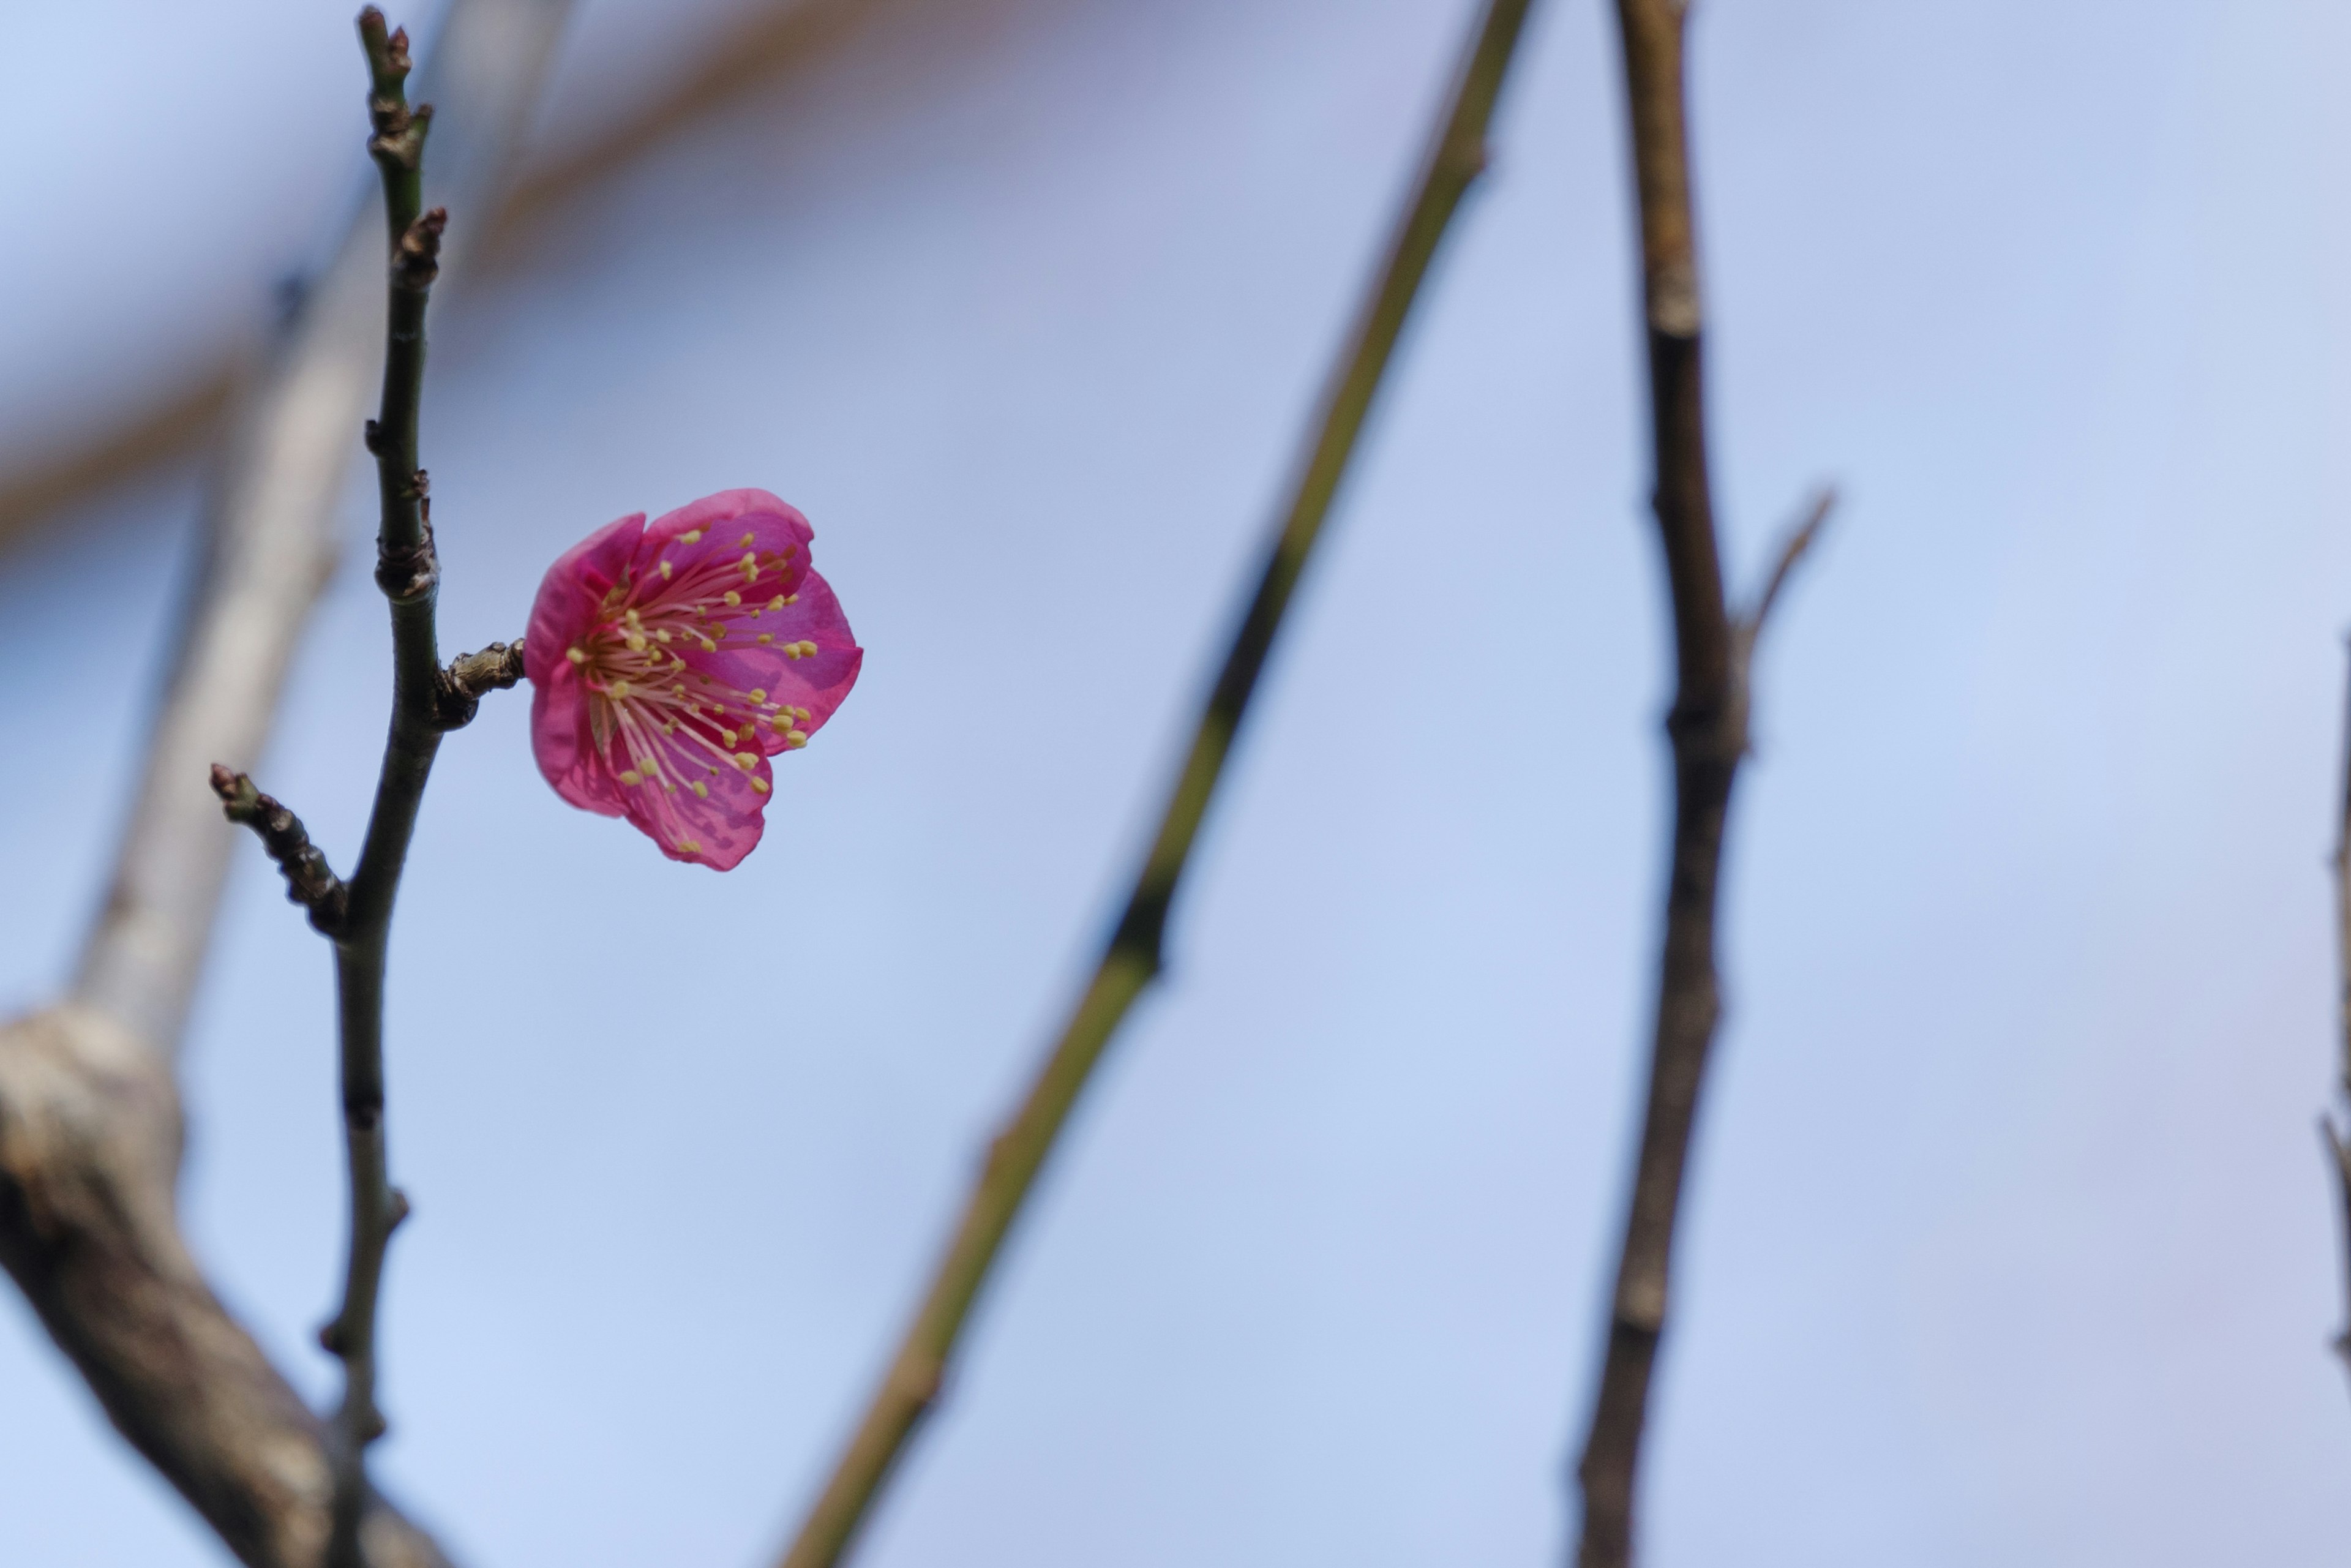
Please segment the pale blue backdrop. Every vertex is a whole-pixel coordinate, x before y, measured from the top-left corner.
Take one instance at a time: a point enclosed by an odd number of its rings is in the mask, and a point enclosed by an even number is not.
[[[1729,1019],[1701,1142],[1646,1499],[1653,1565],[2336,1564],[2351,1546],[2351,1396],[2325,1343],[2342,1320],[2336,1240],[2312,1124],[2331,1082],[2327,850],[2351,575],[2350,15],[2317,1],[1710,0],[1693,26],[1723,524],[1742,583],[1807,486],[1834,476],[1850,501],[1774,629],[1729,879]],[[855,698],[780,778],[768,846],[721,880],[556,801],[531,768],[519,695],[447,746],[408,880],[392,996],[394,1172],[417,1199],[388,1287],[388,1479],[475,1564],[755,1564],[779,1542],[885,1352],[976,1158],[1104,925],[1317,384],[1468,20],[1465,0],[996,0],[883,26],[561,210],[441,313],[425,419],[454,646],[515,633],[544,563],[611,516],[755,484],[799,502],[869,654]],[[1608,7],[1544,5],[1499,120],[1497,167],[1446,253],[1264,694],[1174,928],[1171,979],[1120,1044],[985,1305],[965,1365],[870,1539],[870,1565],[1533,1564],[1557,1559],[1632,1125],[1660,851],[1662,598],[1645,521],[1627,201]],[[6,69],[0,454],[36,449],[259,320],[271,277],[317,254],[360,178],[348,16],[326,0],[180,8],[116,0],[20,17]],[[51,994],[94,902],[196,495],[193,469],[128,485],[1,561],[0,1002]],[[256,852],[242,852],[190,1051],[189,1225],[235,1306],[314,1395],[332,1382],[308,1336],[338,1277],[340,1197],[324,956]],[[23,1564],[220,1564],[221,1552],[123,1448],[13,1294],[0,1314],[0,1556]],[[356,548],[307,649],[266,778],[348,862],[371,781],[387,689],[382,613]],[[723,5],[610,0],[586,16],[548,120],[558,134],[722,32]]]

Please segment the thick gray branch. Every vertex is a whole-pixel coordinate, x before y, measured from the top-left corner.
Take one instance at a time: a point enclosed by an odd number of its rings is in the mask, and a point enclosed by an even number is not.
[[[328,1541],[333,1485],[322,1427],[214,1296],[179,1234],[173,1193],[181,1150],[182,1110],[168,1064],[142,1041],[101,1012],[69,1004],[0,1027],[0,1260],[24,1288],[27,1300],[128,1440],[176,1486],[240,1561],[256,1568],[315,1568]],[[378,1498],[371,1508],[365,1533],[374,1568],[446,1568],[435,1545]]]

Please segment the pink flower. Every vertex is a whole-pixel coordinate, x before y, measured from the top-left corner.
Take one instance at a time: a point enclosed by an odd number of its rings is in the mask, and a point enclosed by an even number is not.
[[[532,745],[542,773],[566,801],[599,814],[626,817],[673,858],[727,871],[758,844],[772,782],[768,756],[803,747],[845,698],[857,678],[862,657],[831,590],[809,564],[812,529],[800,512],[762,489],[720,491],[647,524],[642,512],[608,525],[562,556],[545,575],[532,612],[525,645],[526,672],[533,684]]]

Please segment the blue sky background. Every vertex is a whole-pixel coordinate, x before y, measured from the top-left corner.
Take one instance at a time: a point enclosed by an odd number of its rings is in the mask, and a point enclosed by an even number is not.
[[[2321,4],[1709,3],[1693,26],[1720,511],[1740,582],[1816,479],[1850,500],[1773,627],[1729,880],[1729,1017],[1701,1139],[1646,1495],[1652,1565],[2338,1563],[2351,1479],[2337,1242],[2312,1125],[2332,1072],[2327,850],[2351,590],[2349,16]],[[558,802],[534,773],[517,697],[446,747],[404,892],[391,1000],[393,1166],[418,1205],[389,1277],[386,1479],[473,1563],[755,1563],[780,1541],[887,1350],[969,1173],[1098,939],[1470,11],[1454,0],[996,0],[901,15],[785,92],[728,110],[569,207],[440,310],[425,418],[453,647],[513,634],[547,561],[611,517],[747,483],[797,501],[869,654],[856,696],[780,777],[767,846],[720,879]],[[1663,601],[1649,534],[1613,22],[1583,2],[1541,6],[1498,128],[1498,167],[1455,230],[1273,668],[1175,925],[1170,980],[1119,1043],[987,1301],[960,1375],[867,1542],[872,1565],[1534,1563],[1557,1559],[1633,1128],[1661,851]],[[360,175],[348,16],[335,5],[272,0],[182,23],[127,2],[27,16],[0,104],[12,208],[0,454],[34,451],[261,319],[270,278],[317,252]],[[142,706],[196,494],[194,469],[130,483],[1,560],[0,841],[0,1002],[32,1005],[63,981],[133,777]],[[241,853],[189,1054],[188,1225],[227,1296],[312,1394],[341,1240],[326,959],[256,853]],[[0,1314],[0,1505],[11,1562],[195,1566],[226,1558],[125,1449],[13,1295]],[[389,685],[382,615],[356,547],[308,646],[265,777],[346,863],[360,833]],[[614,0],[590,10],[549,115],[594,116],[725,19]]]

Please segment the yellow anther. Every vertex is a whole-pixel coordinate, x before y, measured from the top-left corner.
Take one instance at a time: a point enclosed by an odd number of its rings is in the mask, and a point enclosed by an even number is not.
[[[658,642],[667,645],[672,640],[671,632],[666,629],[659,629],[653,634]]]
[[[567,648],[567,658],[576,665],[584,665],[588,661],[588,655],[577,645]]]
[[[750,752],[737,752],[733,758],[738,768],[747,771],[755,768],[759,759],[758,754]]]
[[[629,696],[632,689],[629,682],[625,680],[615,680],[609,685],[608,695],[613,700],[623,700]]]
[[[770,611],[781,610],[789,601],[785,595],[778,594],[773,598],[765,608]]]
[[[800,648],[801,644],[796,641],[783,645],[783,651],[788,659],[796,660],[801,657]]]
[[[643,776],[634,769],[622,771],[619,776],[620,781],[626,786],[634,787],[643,783]]]
[[[808,735],[794,727],[787,732],[784,738],[786,747],[790,749],[798,749],[805,747],[808,740]]]
[[[690,545],[698,542],[703,536],[703,530],[697,528],[686,532],[680,536],[680,543]]]
[[[738,733],[733,728],[722,728],[720,732],[724,744],[731,748],[738,743]]]
[[[753,532],[746,532],[737,543],[739,547],[746,548],[753,546],[756,536]]]
[[[804,640],[799,643],[804,656],[816,656],[820,651],[819,646],[813,640]]]
[[[709,636],[698,636],[697,640],[705,652],[715,652],[716,644]]]
[[[774,634],[763,632],[758,635],[756,640],[758,644],[765,645],[772,643],[774,640]]]
[[[811,710],[800,706],[793,710],[798,719],[803,722],[810,720],[812,716]]]
[[[687,694],[684,685],[681,683],[673,685],[672,691],[674,697],[681,700],[686,699]]]
[[[796,554],[798,548],[796,544],[787,543],[780,552],[781,559],[789,560]]]
[[[799,601],[799,593],[795,592],[783,597],[782,603],[787,604],[796,604]]]
[[[699,779],[692,782],[692,788],[697,798],[706,800],[708,796],[708,790],[706,785]]]
[[[755,777],[748,781],[755,791],[763,795],[769,792],[769,788],[766,781]]]
[[[755,687],[748,692],[747,698],[752,704],[764,704],[768,698],[766,689]]]
[[[725,602],[731,607],[739,606],[742,602],[741,595],[737,591],[728,591],[723,596]]]
[[[672,580],[674,574],[672,565],[665,558],[657,562],[657,569],[664,580]]]
[[[631,652],[643,652],[647,646],[647,638],[641,633],[632,632],[624,640]]]
[[[698,854],[702,847],[696,840],[688,839],[681,841],[679,847],[681,853],[690,856]]]

